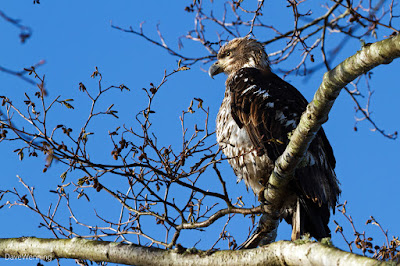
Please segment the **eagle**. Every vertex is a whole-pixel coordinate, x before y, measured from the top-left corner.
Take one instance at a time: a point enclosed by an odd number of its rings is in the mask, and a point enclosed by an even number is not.
[[[209,69],[209,74],[211,78],[220,73],[225,73],[227,77],[224,97],[216,119],[216,135],[219,145],[233,169],[239,181],[243,179],[247,187],[262,199],[262,193],[274,168],[274,164],[277,159],[284,151],[290,139],[291,134],[298,124],[302,114],[306,109],[308,102],[297,89],[276,75],[271,71],[270,62],[262,44],[254,39],[245,37],[233,39],[220,48],[217,56],[217,60]],[[334,211],[340,192],[339,184],[334,169],[336,163],[332,148],[322,127],[311,143],[303,161],[295,171],[293,179],[289,182],[284,204],[280,212],[280,218],[292,225],[292,240],[298,239],[302,234],[309,233],[313,238],[320,239],[331,236],[328,226],[331,209]]]

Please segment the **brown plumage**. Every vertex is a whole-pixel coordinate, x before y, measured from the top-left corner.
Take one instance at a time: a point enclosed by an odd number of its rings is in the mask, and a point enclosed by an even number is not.
[[[209,72],[211,77],[222,72],[228,75],[226,82],[225,96],[218,114],[216,132],[218,141],[239,180],[244,179],[246,185],[251,187],[256,195],[263,190],[273,169],[275,160],[282,154],[289,141],[291,132],[296,128],[301,116],[307,105],[307,101],[298,90],[271,72],[267,55],[262,45],[255,40],[246,38],[237,38],[224,45],[218,53],[218,61],[210,67]],[[332,149],[322,128],[317,134],[310,146],[304,161],[295,172],[295,177],[289,185],[289,194],[281,211],[281,217],[293,226],[292,239],[297,239],[302,234],[307,232],[317,239],[330,236],[330,231],[327,225],[329,221],[330,209],[334,209],[340,191],[334,170],[335,160]]]

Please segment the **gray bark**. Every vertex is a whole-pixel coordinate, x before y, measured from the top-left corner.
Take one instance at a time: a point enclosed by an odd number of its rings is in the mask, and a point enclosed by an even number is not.
[[[81,259],[96,261],[101,261],[132,265],[255,265],[389,265],[387,263],[343,251],[329,245],[308,241],[293,242],[289,241],[280,241],[260,248],[234,251],[228,250],[211,253],[194,249],[184,249],[180,251],[172,250],[164,250],[156,248],[149,248],[131,244],[125,244],[112,242],[87,240],[78,238],[68,239],[42,239],[29,237],[9,239],[0,239],[0,257],[9,259],[26,258],[30,256],[50,260],[58,258]]]

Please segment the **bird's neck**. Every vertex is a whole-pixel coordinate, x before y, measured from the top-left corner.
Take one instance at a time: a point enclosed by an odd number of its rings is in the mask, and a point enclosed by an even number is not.
[[[257,69],[264,75],[268,75],[272,72],[270,67],[269,64],[255,64],[253,65],[249,63],[246,63],[240,68],[239,69],[228,74],[228,76],[226,80],[226,84],[228,84],[237,74],[241,69],[248,68],[253,68]]]

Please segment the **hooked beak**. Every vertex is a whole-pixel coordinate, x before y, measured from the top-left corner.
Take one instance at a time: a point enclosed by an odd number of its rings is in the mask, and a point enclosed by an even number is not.
[[[223,68],[220,66],[218,61],[216,62],[212,65],[210,67],[208,73],[211,78],[215,77],[214,76],[223,72]]]

